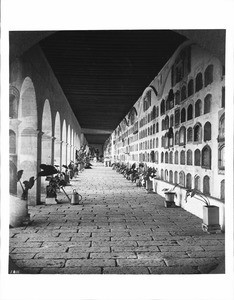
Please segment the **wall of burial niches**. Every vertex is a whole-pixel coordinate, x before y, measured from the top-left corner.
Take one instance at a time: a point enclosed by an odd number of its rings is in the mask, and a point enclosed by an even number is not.
[[[117,127],[112,135],[113,142],[112,147],[112,161],[118,161],[129,165],[143,163],[150,167],[154,167],[157,171],[157,181],[160,181],[160,189],[167,185],[179,184],[181,189],[196,188],[204,193],[214,201],[223,203],[225,195],[225,95],[225,68],[218,59],[191,42],[186,42],[181,45],[159,73],[142,93],[142,96],[138,99],[129,113]],[[161,189],[156,192],[161,193]]]

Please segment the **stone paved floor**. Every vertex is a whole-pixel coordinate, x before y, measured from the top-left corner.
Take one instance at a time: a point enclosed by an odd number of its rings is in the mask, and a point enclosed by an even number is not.
[[[70,205],[64,194],[60,195],[61,204],[45,205],[30,208],[32,224],[28,226],[10,229],[10,257],[15,269],[19,268],[20,272],[31,274],[35,273],[46,274],[164,274],[193,274],[208,273],[215,268],[224,257],[224,233],[208,234],[203,232],[201,226],[202,220],[180,208],[165,208],[163,204],[163,198],[155,194],[150,194],[145,190],[138,187],[110,168],[97,164],[78,175],[77,179],[71,181],[71,186],[65,189],[70,194],[75,187],[83,197],[82,204],[76,205]]]

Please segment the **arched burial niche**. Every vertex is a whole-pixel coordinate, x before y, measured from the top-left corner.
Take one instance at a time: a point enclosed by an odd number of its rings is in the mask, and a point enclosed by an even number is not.
[[[52,121],[50,104],[48,99],[46,99],[44,103],[42,118],[42,130],[41,151],[41,163],[44,164],[48,164],[48,165],[52,164]],[[41,182],[41,192],[45,194],[45,188],[48,183],[49,182],[45,181],[45,177],[42,177]]]
[[[62,129],[62,165],[66,165],[67,162],[66,161],[67,154],[66,147],[66,141],[67,135],[66,131],[67,133],[66,128],[66,122],[64,119]]]
[[[37,113],[36,96],[34,86],[32,80],[28,77],[26,77],[23,82],[20,93],[19,108],[19,112],[18,117],[20,121],[18,135],[19,133],[18,146],[18,163],[17,170],[24,170],[23,174],[22,179],[28,181],[31,176],[37,177],[37,159],[38,133],[37,129],[38,125],[38,118]],[[29,205],[36,205],[36,186],[35,184],[29,192]],[[23,191],[18,184],[17,189],[17,193],[20,197]]]
[[[55,140],[54,147],[54,165],[59,165],[57,166],[61,167],[61,128],[60,115],[58,111],[56,114],[55,122],[54,133]]]

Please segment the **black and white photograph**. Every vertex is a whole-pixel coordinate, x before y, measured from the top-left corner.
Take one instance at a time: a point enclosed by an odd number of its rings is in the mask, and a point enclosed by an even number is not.
[[[70,16],[67,25],[63,22],[32,26],[26,21],[23,26],[9,22],[3,23],[2,44],[8,44],[2,54],[7,71],[1,85],[4,95],[1,99],[1,202],[6,202],[2,207],[1,245],[4,258],[1,262],[3,281],[11,283],[7,294],[5,284],[2,300],[15,299],[119,299],[200,299],[232,299],[233,293],[230,283],[233,279],[233,120],[233,46],[229,26],[209,26],[205,23],[198,26],[178,25],[172,22],[147,26],[117,26],[96,26],[95,22],[88,26],[81,26],[81,19],[69,26]],[[23,14],[32,19],[35,9],[22,1]],[[166,295],[171,286],[176,290],[176,294]],[[76,6],[78,19],[82,14],[78,2]],[[155,4],[155,19],[160,14]],[[46,280],[45,291],[39,291]]]

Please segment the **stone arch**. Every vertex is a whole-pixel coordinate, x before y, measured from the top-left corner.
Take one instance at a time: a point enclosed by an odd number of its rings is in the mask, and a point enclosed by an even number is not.
[[[23,82],[20,92],[19,107],[18,118],[20,122],[18,129],[18,146],[17,169],[20,170],[24,170],[22,180],[29,180],[31,176],[37,177],[37,165],[38,143],[38,115],[37,110],[36,95],[34,85],[30,77],[26,77]],[[36,185],[30,190],[29,204],[36,205]]]
[[[51,164],[52,162],[52,117],[51,112],[50,103],[48,99],[46,99],[44,103],[43,109],[42,120],[42,134],[43,132],[42,139],[42,147],[41,162],[45,164]]]
[[[56,114],[55,120],[54,135],[55,139],[54,150],[54,164],[59,166],[60,168],[61,166],[61,126],[60,115],[58,111]]]
[[[17,195],[17,168],[14,162],[10,160],[9,165],[9,178],[10,188],[9,186],[10,190],[10,194]]]
[[[19,104],[20,94],[17,88],[16,88],[12,86],[10,87],[9,96],[9,118],[12,119],[17,119],[18,117],[18,110]]]
[[[67,131],[67,160],[66,164],[67,166],[70,162],[71,158],[71,127],[69,123]]]
[[[62,127],[62,165],[66,165],[67,161],[67,149],[66,145],[67,137],[66,120],[64,119]]]

